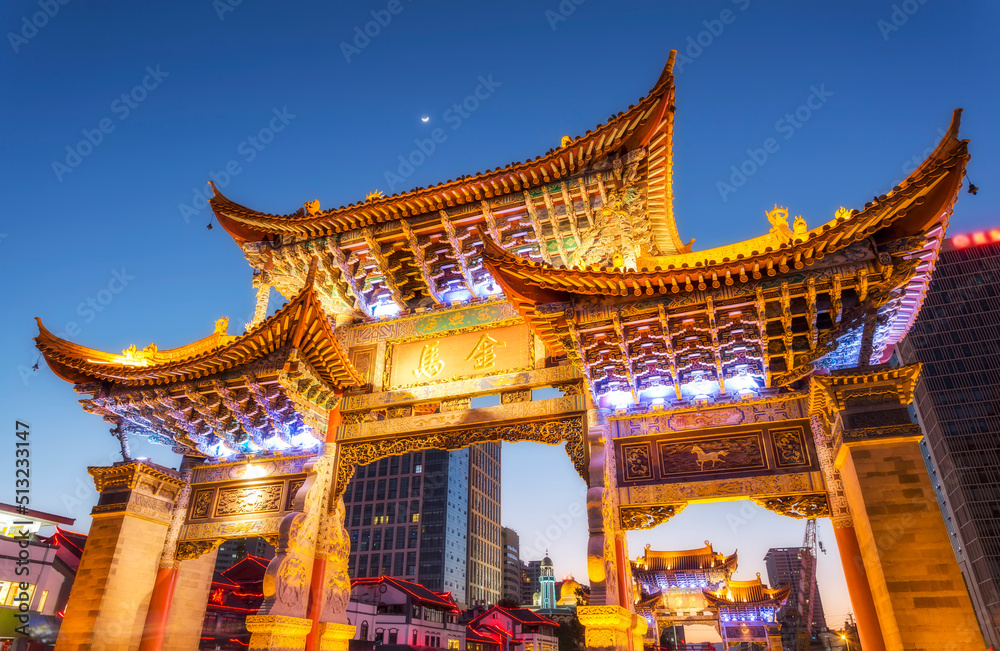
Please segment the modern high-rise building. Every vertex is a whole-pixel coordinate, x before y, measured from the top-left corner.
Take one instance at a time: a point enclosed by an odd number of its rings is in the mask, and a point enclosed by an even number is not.
[[[467,557],[468,577],[468,605],[493,605],[499,600],[502,586],[501,516],[500,487],[501,448],[499,443],[485,443],[468,447],[469,461],[468,553]]]
[[[916,390],[914,403],[931,463],[932,477],[984,637],[992,647],[1000,647],[1000,228],[988,232],[957,236],[945,241],[921,311],[910,334],[896,347],[895,354],[902,364],[922,363],[922,376]]]
[[[521,589],[521,601],[522,605],[532,605],[535,593],[540,590],[541,560],[521,562],[521,574],[522,578]]]
[[[798,590],[801,574],[801,555],[804,550],[802,547],[770,548],[764,558],[769,583],[772,587],[787,586],[792,586],[789,598],[782,610],[782,615],[788,612],[794,612],[798,607],[797,600]],[[818,585],[815,585],[814,592],[812,626],[813,638],[817,640],[818,634],[827,629],[825,615]],[[782,628],[782,638],[787,648],[795,648],[796,630]]]
[[[526,604],[521,599],[521,564],[519,554],[519,537],[517,532],[504,526],[501,531],[501,542],[503,559],[502,576],[502,588],[501,593],[503,598],[515,601],[520,605]]]
[[[387,575],[417,582],[434,591],[451,593],[456,602],[465,607],[479,603],[492,604],[499,600],[501,587],[500,494],[500,445],[489,442],[452,452],[430,450],[386,458],[358,468],[345,493],[346,522],[351,542],[349,570],[353,578]]]
[[[275,553],[274,547],[261,537],[230,539],[220,545],[215,567],[216,571],[222,572],[231,567],[247,556],[253,556],[264,559],[272,559]]]

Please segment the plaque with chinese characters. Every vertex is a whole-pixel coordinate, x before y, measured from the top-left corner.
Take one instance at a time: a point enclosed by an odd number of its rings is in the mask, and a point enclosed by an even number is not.
[[[393,344],[389,350],[386,388],[390,390],[433,383],[459,380],[495,374],[527,370],[533,366],[532,335],[527,325],[522,324],[487,330],[480,330]]]

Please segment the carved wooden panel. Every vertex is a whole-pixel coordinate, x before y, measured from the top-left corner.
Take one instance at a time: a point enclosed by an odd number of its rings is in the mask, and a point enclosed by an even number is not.
[[[349,356],[351,362],[360,375],[365,384],[370,384],[376,376],[377,369],[375,367],[377,347],[373,345],[351,349]]]
[[[281,497],[284,482],[271,484],[246,488],[242,487],[229,488],[220,490],[218,502],[215,511],[215,517],[221,517],[239,515],[246,515],[280,511]]]
[[[702,433],[690,430],[679,432],[655,432],[640,436],[625,436],[614,439],[618,460],[618,481],[620,486],[631,486],[712,480],[733,477],[764,476],[794,472],[807,472],[819,469],[808,420],[796,419],[784,421],[743,424],[732,427],[714,427]],[[638,431],[633,422],[619,421],[617,426],[628,431]]]

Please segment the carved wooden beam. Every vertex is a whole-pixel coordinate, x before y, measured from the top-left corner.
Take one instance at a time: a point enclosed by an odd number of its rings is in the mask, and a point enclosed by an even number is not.
[[[717,372],[717,380],[720,388],[720,392],[725,392],[725,385],[722,364],[722,357],[719,345],[718,328],[716,322],[716,316],[714,302],[712,296],[708,296],[706,310],[712,342],[712,353]]]
[[[496,224],[496,221],[488,201],[483,200],[481,204],[484,217],[487,224],[488,231],[491,237],[497,245],[502,246],[501,236]]]
[[[607,205],[607,192],[606,187],[603,180],[599,174],[597,177],[597,182],[600,195],[602,199],[602,207]]]
[[[628,351],[628,345],[625,339],[624,333],[619,314],[615,313],[613,317],[613,326],[618,339],[619,348],[622,355],[624,370],[629,383],[629,389],[635,405],[639,405],[639,400],[636,388],[636,384],[632,369],[632,361]]]
[[[340,271],[343,280],[352,293],[357,303],[359,309],[368,316],[373,316],[371,308],[368,304],[358,284],[356,279],[352,273],[340,245],[340,237],[330,239],[329,247],[337,269]]]
[[[807,290],[806,294],[807,308],[807,321],[809,329],[809,334],[810,350],[814,350],[818,342],[819,335],[817,322],[818,314],[816,302],[816,287],[815,278],[811,276],[807,279]]]
[[[833,323],[835,328],[839,326],[841,322],[843,312],[842,289],[841,277],[840,273],[834,273],[832,283],[831,298]]]
[[[551,258],[548,251],[545,237],[543,236],[541,223],[529,192],[524,192],[525,203],[533,229],[535,233],[539,248],[539,252],[545,262],[551,264]]]
[[[586,178],[581,178],[580,183],[580,189],[584,212],[587,219],[589,228],[593,228],[595,223],[593,210],[591,202]]]
[[[542,190],[543,197],[556,245],[559,252],[563,266],[569,266],[569,258],[559,224],[559,220],[554,207],[551,196],[547,187],[543,187]],[[578,245],[580,240],[577,240]]]
[[[389,292],[395,304],[402,310],[406,309],[405,301],[389,267],[388,260],[381,250],[381,245],[376,241],[372,228],[363,228],[361,232],[368,247],[369,252],[376,262],[383,284]]]
[[[567,182],[563,182],[561,185],[562,196],[566,210],[567,218],[569,219],[570,227],[578,249],[582,241],[578,226],[578,218],[575,211],[574,204],[569,191]],[[581,185],[584,183],[581,180]]]
[[[474,298],[478,296],[471,271],[468,265],[467,259],[463,252],[461,242],[458,237],[454,226],[447,214],[443,210],[439,212],[449,242],[454,252],[456,261],[459,266],[468,290]]]
[[[437,303],[441,303],[440,296],[433,278],[432,277],[422,248],[419,244],[418,239],[409,222],[405,219],[401,219],[399,223],[407,241],[421,274],[421,277],[427,289],[429,294]]]
[[[662,332],[667,351],[667,355],[670,368],[672,382],[678,400],[682,399],[682,395],[677,372],[677,366],[675,352],[673,348],[672,335],[669,327],[668,318],[663,304],[658,304],[658,319]]]

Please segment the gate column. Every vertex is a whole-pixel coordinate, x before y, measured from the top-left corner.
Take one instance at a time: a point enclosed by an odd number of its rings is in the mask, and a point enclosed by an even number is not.
[[[828,420],[836,451],[835,465],[842,478],[853,521],[856,546],[851,543],[848,529],[838,532],[838,543],[858,550],[850,556],[860,555],[887,650],[984,648],[982,638],[918,444],[922,434],[917,424],[912,423],[908,408],[919,373],[919,365],[899,368],[875,367],[861,374],[858,369],[812,378],[811,408],[821,408]],[[845,563],[845,573],[852,579],[851,562]]]
[[[148,462],[118,462],[110,467],[88,467],[101,498],[92,511],[93,522],[61,626],[56,647],[61,651],[101,648],[110,651],[136,649],[139,645],[170,521],[184,482],[177,472]]]
[[[588,411],[589,483],[587,506],[589,531],[588,554],[588,571],[591,588],[590,606],[578,606],[577,616],[585,628],[586,647],[590,649],[625,651],[640,651],[643,647],[642,640],[647,628],[646,620],[635,614],[631,577],[625,533],[621,526],[613,444],[610,425],[607,420],[607,410],[592,409]]]

